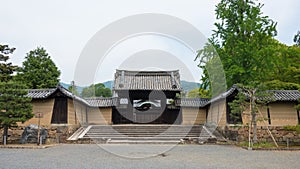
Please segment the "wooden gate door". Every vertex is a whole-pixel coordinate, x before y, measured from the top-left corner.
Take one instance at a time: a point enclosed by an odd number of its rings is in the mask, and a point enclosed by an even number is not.
[[[62,97],[59,97],[55,98],[55,99],[52,115],[51,123],[56,124],[66,124],[67,122],[67,117],[68,111],[67,106],[68,108],[67,102],[67,98]]]

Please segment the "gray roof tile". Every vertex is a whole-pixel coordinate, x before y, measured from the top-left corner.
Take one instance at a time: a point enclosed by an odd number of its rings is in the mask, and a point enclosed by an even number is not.
[[[107,107],[112,106],[112,98],[91,98],[85,99],[75,95],[71,92],[63,87],[59,85],[57,88],[47,89],[32,89],[28,90],[27,98],[28,97],[30,97],[34,99],[45,99],[47,98],[57,91],[59,91],[61,92],[68,97],[73,99],[73,98],[77,101],[81,102],[88,106],[93,107]]]
[[[265,99],[273,101],[296,101],[300,99],[300,92],[297,90],[267,90],[267,92],[270,92],[274,94],[269,96],[265,98],[262,99]],[[222,99],[225,99],[231,95],[236,91],[241,92],[241,89],[235,85],[233,86],[225,92],[215,97],[214,97],[206,103],[209,104],[215,102]]]
[[[269,92],[274,93],[273,95],[268,98],[276,101],[298,101],[296,100],[300,99],[300,92],[297,90],[269,90]]]
[[[32,89],[28,90],[27,98],[28,97],[30,97],[34,99],[39,99],[46,98],[56,91],[56,88],[52,88],[54,89]]]
[[[82,98],[73,94],[73,93],[61,86],[56,87],[58,88],[48,89],[32,89],[28,90],[28,92],[27,96],[32,98],[35,99],[46,99],[58,90],[70,98],[74,98],[77,101],[79,101],[91,107],[109,107],[113,106],[116,101],[113,99],[117,99],[115,98],[105,98],[101,97],[97,98]],[[175,100],[175,105],[177,106],[188,107],[203,107],[205,106],[221,99],[225,99],[229,96],[233,94],[236,90],[240,91],[240,90],[237,86],[233,86],[225,92],[211,99],[197,98],[183,98]],[[297,101],[300,97],[300,92],[296,90],[270,90],[268,91],[274,93],[274,95],[270,96],[271,97],[265,98],[275,101]]]
[[[113,99],[111,98],[103,98],[99,97],[101,98],[85,98],[85,99],[91,107],[109,107],[113,106]]]
[[[175,100],[175,104],[176,106],[187,107],[204,107],[209,100],[210,99],[202,98],[183,98]]]
[[[154,90],[175,91],[181,91],[180,77],[179,72],[178,70],[174,71],[133,71],[121,70],[117,70],[115,74],[114,89],[115,90]]]

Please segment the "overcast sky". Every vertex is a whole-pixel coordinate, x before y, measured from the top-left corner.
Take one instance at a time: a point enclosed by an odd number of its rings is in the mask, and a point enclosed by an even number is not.
[[[61,81],[69,83],[74,79],[74,72],[76,64],[82,50],[92,36],[104,27],[124,17],[144,13],[156,13],[165,14],[177,17],[190,23],[203,33],[207,38],[211,35],[215,19],[214,15],[215,5],[220,1],[216,0],[191,0],[187,1],[179,0],[127,0],[123,1],[119,0],[99,1],[78,1],[70,0],[66,1],[56,0],[47,1],[35,0],[2,0],[0,4],[1,23],[0,30],[0,43],[9,45],[17,48],[12,58],[12,63],[21,65],[27,52],[39,46],[44,47],[48,52],[57,66],[61,71]],[[300,0],[261,0],[265,5],[263,9],[263,13],[278,23],[277,29],[278,33],[277,39],[280,41],[289,45],[293,44],[293,37],[300,28]],[[102,70],[106,75],[95,77],[96,81],[104,81],[113,79],[113,70],[120,67],[121,63],[112,64],[109,70]],[[167,44],[161,44],[167,48],[171,47]],[[163,51],[163,47],[157,48]],[[115,54],[118,55],[118,51],[114,51]],[[163,41],[165,43],[169,41]]]

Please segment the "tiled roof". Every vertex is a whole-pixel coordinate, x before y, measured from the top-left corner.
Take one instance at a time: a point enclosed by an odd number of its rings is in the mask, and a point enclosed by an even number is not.
[[[59,90],[68,97],[73,98],[76,100],[81,102],[87,105],[88,105],[88,103],[85,99],[78,96],[77,96],[68,90],[64,88],[64,87],[59,85],[56,90]]]
[[[204,107],[209,100],[210,99],[202,98],[180,98],[182,99],[175,100],[175,104],[176,106],[187,107]]]
[[[116,98],[102,98],[104,97],[96,98],[82,98],[78,96],[74,95],[68,90],[61,86],[56,87],[58,88],[48,89],[32,89],[28,90],[28,92],[27,96],[32,98],[35,99],[46,99],[58,90],[68,97],[73,98],[77,101],[79,101],[90,107],[110,107],[116,104]],[[174,101],[176,106],[189,107],[203,107],[208,105],[219,100],[224,99],[231,95],[236,91],[242,91],[237,86],[233,86],[225,92],[211,99],[197,98],[182,98]],[[273,93],[275,94],[264,99],[269,99],[273,101],[297,101],[300,97],[300,92],[296,90],[270,90],[268,91]]]
[[[208,104],[224,99],[225,99],[232,94],[237,90],[239,91],[240,89],[235,85],[233,86],[225,92],[223,92],[223,93],[216,96],[210,99],[207,103]]]
[[[28,90],[27,98],[28,97],[30,97],[36,99],[46,98],[56,91],[56,88],[52,88],[54,89],[32,89]]]
[[[300,99],[300,92],[297,90],[269,90],[269,92],[274,93],[273,95],[269,97],[271,99],[277,101],[298,101],[296,100]]]
[[[113,99],[111,98],[105,98],[99,97],[101,98],[85,98],[85,99],[88,103],[90,107],[109,107],[113,106]]]
[[[273,94],[262,99],[265,99],[273,101],[298,101],[296,100],[300,99],[300,92],[297,90],[267,90],[267,92],[269,92],[273,93]],[[235,85],[233,86],[225,92],[213,98],[206,103],[209,104],[217,101],[223,99],[225,99],[231,95],[236,91],[241,92],[242,89],[241,89]]]
[[[181,89],[179,70],[171,71],[133,71],[121,70],[117,70],[115,74],[114,86],[114,90],[154,90],[175,91],[180,91]]]
[[[112,98],[97,98],[85,99],[75,95],[71,92],[60,85],[55,88],[49,89],[32,89],[28,90],[27,98],[28,97],[30,97],[34,99],[45,99],[47,98],[57,91],[59,91],[61,92],[68,97],[73,99],[73,98],[77,101],[81,102],[88,106],[93,107],[107,107],[112,106]]]

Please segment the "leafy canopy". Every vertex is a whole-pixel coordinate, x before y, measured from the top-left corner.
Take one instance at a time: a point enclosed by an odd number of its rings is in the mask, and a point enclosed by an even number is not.
[[[211,64],[212,60],[219,56],[221,60],[225,73],[227,86],[230,87],[234,84],[241,83],[247,85],[256,85],[262,82],[266,81],[272,67],[271,61],[274,53],[274,41],[272,38],[277,34],[275,22],[267,17],[262,15],[261,8],[264,6],[255,0],[222,0],[215,8],[217,22],[215,24],[216,28],[209,41],[213,45],[208,45],[202,50],[200,50],[196,58],[200,60],[200,64],[204,70],[204,76],[202,77],[202,81],[211,86],[212,82],[208,68]]]
[[[34,89],[45,88],[53,88],[57,86],[59,82],[60,71],[58,69],[55,64],[51,59],[49,55],[44,48],[37,47],[39,48],[36,49],[31,51],[26,55],[25,60],[22,67],[19,72],[16,78],[26,84],[28,88]]]
[[[81,96],[84,97],[111,97],[112,95],[112,93],[110,89],[105,87],[105,85],[101,83],[96,83],[98,84],[93,84],[88,87],[84,88],[81,93]]]
[[[188,92],[187,97],[190,98],[210,98],[210,96],[208,90],[205,90],[201,88],[196,88]]]
[[[76,86],[72,86],[72,85],[68,87],[68,90],[72,92],[74,95],[79,96],[78,88]]]

